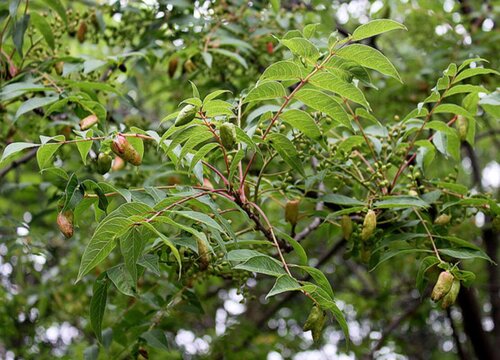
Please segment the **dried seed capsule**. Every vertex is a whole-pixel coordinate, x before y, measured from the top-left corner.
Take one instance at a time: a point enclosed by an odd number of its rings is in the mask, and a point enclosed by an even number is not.
[[[73,218],[74,218],[72,210],[68,210],[63,212],[59,212],[58,216],[57,217],[57,224],[62,234],[67,238],[71,238],[73,235],[74,230],[73,223]]]
[[[185,106],[184,106],[179,113],[175,121],[175,126],[181,126],[186,124],[192,121],[195,117],[197,113],[198,109],[193,105],[189,104]]]
[[[190,73],[196,70],[196,66],[191,59],[188,59],[184,64],[184,68],[187,73]]]
[[[362,240],[366,240],[371,237],[376,228],[377,222],[376,215],[374,211],[373,210],[369,210],[366,215],[364,219],[361,235]]]
[[[99,174],[104,174],[108,172],[110,170],[112,162],[112,159],[110,155],[105,153],[99,153],[97,161],[97,170]]]
[[[458,115],[456,125],[457,123],[457,128],[459,135],[459,136],[462,141],[466,139],[467,134],[468,130],[468,119],[465,117],[461,115]]]
[[[125,162],[121,157],[117,156],[116,156],[113,161],[112,168],[113,171],[117,171],[122,170],[125,166]]]
[[[303,330],[307,331],[311,330],[313,339],[316,343],[321,337],[322,332],[326,319],[324,311],[319,308],[318,306],[314,305],[304,325]]]
[[[84,118],[79,122],[80,128],[82,131],[86,130],[90,128],[98,122],[98,117],[94,114],[92,114]]]
[[[135,149],[128,141],[125,136],[120,134],[116,136],[111,145],[111,148],[113,152],[127,162],[131,163],[132,165],[139,166],[142,162],[141,156]]]
[[[198,249],[199,261],[200,269],[203,270],[207,269],[210,263],[210,251],[206,243],[202,240],[198,238],[197,239],[197,245]]]
[[[341,227],[344,239],[347,240],[351,237],[353,230],[352,220],[351,220],[350,216],[346,215],[343,215],[341,219]]]
[[[81,21],[83,22],[80,22],[77,32],[77,38],[80,43],[83,43],[85,40],[85,38],[87,30],[87,25],[85,21]]]
[[[443,298],[441,303],[441,307],[444,309],[448,308],[450,306],[455,303],[457,297],[460,290],[460,282],[458,279],[454,279],[454,280],[449,291]]]
[[[178,59],[176,56],[169,61],[168,68],[168,74],[170,78],[173,78],[177,69],[178,65]]]
[[[230,123],[225,123],[220,126],[220,137],[222,144],[227,150],[231,150],[233,149],[235,145],[237,140],[236,131],[236,127],[234,124]]]
[[[440,273],[440,274],[431,294],[431,299],[436,302],[443,298],[450,290],[452,286],[454,278],[454,276],[448,271],[444,271]]]
[[[447,214],[442,214],[436,218],[434,222],[434,224],[439,225],[445,225],[449,223],[451,219],[451,216]]]
[[[291,200],[287,202],[285,206],[285,220],[291,224],[296,225],[298,220],[299,212],[299,208],[300,200]]]
[[[63,61],[59,61],[54,64],[54,68],[57,75],[62,75],[64,67],[64,63]]]

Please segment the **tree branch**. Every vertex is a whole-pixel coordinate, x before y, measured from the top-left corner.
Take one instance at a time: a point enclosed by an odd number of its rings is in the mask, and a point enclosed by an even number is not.
[[[8,172],[16,168],[22,164],[29,162],[29,161],[35,157],[37,152],[38,148],[34,148],[36,149],[31,149],[30,151],[20,158],[13,161],[8,165],[2,169],[0,169],[0,179],[7,175]]]

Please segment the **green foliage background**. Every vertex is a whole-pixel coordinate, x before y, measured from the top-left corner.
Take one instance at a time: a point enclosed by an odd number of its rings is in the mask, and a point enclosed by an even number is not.
[[[488,181],[485,173],[498,180],[498,57],[500,40],[495,19],[499,7],[483,1],[252,1],[143,1],[89,2],[54,0],[12,0],[0,3],[0,148],[3,153],[0,169],[0,358],[126,358],[293,359],[299,354],[313,359],[338,357],[452,359],[491,358],[500,339],[500,300],[498,294],[498,181]],[[335,93],[342,116],[332,116],[313,99],[288,106],[308,112],[295,123],[285,116],[270,124],[285,98],[264,90],[266,68],[285,59],[301,72],[288,78],[283,67],[277,66],[276,87],[289,95],[314,68],[302,45],[295,51],[296,38],[308,37],[323,60],[334,49],[353,49],[355,29],[373,19],[393,19],[407,28],[361,39],[362,44],[382,52],[394,66],[394,71],[383,60],[369,61],[356,51],[352,59],[365,67],[327,68],[351,87],[348,93]],[[226,186],[211,168],[199,163],[190,174],[188,161],[180,161],[167,143],[192,126],[174,127],[174,121],[183,101],[199,106],[205,97],[205,113],[198,113],[196,130],[180,146],[193,155],[206,143],[214,144],[203,160],[226,175],[225,161],[248,167],[248,195],[267,216],[288,264],[309,264],[308,271],[291,268],[305,295],[298,291],[298,282],[287,277],[264,217],[247,202],[222,200],[214,194],[182,203],[175,214],[169,206],[206,190],[205,177],[215,189]],[[110,152],[113,137],[120,131],[141,154],[143,165],[98,174],[97,154]],[[463,283],[456,305],[445,311],[428,299],[433,284],[442,269],[450,269]],[[122,238],[117,249],[82,271],[82,257],[93,236]],[[236,123],[238,148],[225,153],[202,124],[211,121],[216,135],[224,121]],[[332,311],[317,343],[302,327],[314,302]],[[73,210],[75,218],[74,236],[66,240],[57,229],[56,218],[61,208]],[[475,85],[447,98],[435,97],[434,86],[443,94],[457,76],[457,69],[475,74],[456,85]],[[422,141],[434,135],[435,142],[416,142],[417,161],[399,174],[408,146],[416,132]],[[366,243],[360,238],[367,209],[376,209],[379,226]],[[300,216],[296,228],[284,219],[286,202],[300,198]],[[326,91],[337,85],[323,72],[304,89]],[[140,257],[122,265],[124,246],[143,242]],[[153,212],[162,222],[157,228],[144,226],[121,236],[124,229],[147,220]],[[351,239],[343,240],[341,218],[347,213],[355,227]],[[86,133],[79,132],[79,121],[94,113],[100,122]],[[445,103],[455,106],[433,114],[431,125],[417,132],[429,111]],[[213,250],[207,270],[201,259],[203,238]],[[114,209],[118,215],[112,231],[98,232]],[[370,114],[353,100],[359,87],[370,106]],[[452,216],[449,225],[432,224],[441,212]],[[467,135],[460,138],[459,120],[469,117]],[[237,190],[241,176],[235,166],[232,181]],[[346,324],[351,332],[349,344],[340,324]],[[433,249],[434,240],[443,259],[439,262]],[[378,154],[366,144],[365,131]],[[257,147],[263,151],[249,166]],[[261,139],[267,128],[272,142]],[[281,293],[266,299],[271,288]],[[305,283],[308,272],[316,285]]]

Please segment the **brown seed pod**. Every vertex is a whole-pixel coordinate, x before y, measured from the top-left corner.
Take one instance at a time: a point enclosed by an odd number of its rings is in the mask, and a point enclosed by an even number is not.
[[[351,236],[353,231],[353,229],[352,221],[349,215],[343,215],[341,219],[341,227],[344,239],[348,241]]]
[[[196,70],[196,66],[191,59],[188,59],[184,64],[184,68],[187,73],[190,73]]]
[[[445,309],[455,303],[457,297],[460,290],[460,282],[458,279],[454,279],[450,289],[447,294],[443,297],[441,304],[442,309]]]
[[[376,228],[377,224],[377,221],[376,214],[373,210],[369,210],[366,215],[364,219],[363,226],[361,234],[361,238],[362,240],[366,240],[371,237]]]
[[[79,122],[80,128],[82,131],[86,130],[90,128],[97,123],[98,123],[98,117],[94,114],[92,114],[84,118]]]
[[[87,25],[85,21],[81,21],[78,28],[77,33],[77,38],[80,43],[82,43],[85,41],[85,37],[87,32]]]
[[[113,171],[117,171],[121,170],[125,167],[126,163],[125,162],[121,157],[117,156],[116,156],[113,161],[112,165],[112,169]]]
[[[179,58],[175,57],[171,59],[168,64],[168,74],[170,78],[173,78],[177,69],[179,60],[177,59]]]
[[[228,150],[232,150],[235,146],[236,142],[237,142],[236,127],[234,124],[230,123],[223,123],[220,127],[220,138],[223,146]]]
[[[436,302],[443,298],[450,290],[452,286],[454,278],[454,276],[448,271],[444,271],[440,273],[440,274],[431,294],[431,299]]]
[[[111,148],[113,152],[127,162],[131,163],[132,165],[139,166],[142,162],[141,156],[135,149],[128,141],[125,136],[120,134],[116,136],[111,145]]]
[[[202,240],[198,238],[197,239],[197,245],[198,249],[199,261],[200,269],[203,270],[207,269],[210,263],[210,251],[206,243]]]
[[[73,211],[69,210],[63,212],[59,212],[58,216],[57,217],[57,224],[59,229],[63,235],[67,238],[71,238],[73,235],[74,231],[73,220],[74,220]]]
[[[434,224],[439,225],[445,225],[449,223],[451,219],[451,216],[447,214],[441,214],[434,220]]]
[[[273,43],[269,41],[268,43],[267,41],[266,47],[268,54],[272,55],[274,52],[274,48]]]
[[[298,220],[299,212],[299,208],[300,200],[296,199],[298,200],[288,200],[285,206],[285,220],[291,224],[296,225]]]
[[[59,61],[54,64],[54,69],[57,75],[62,75],[64,67],[64,63],[63,61]]]

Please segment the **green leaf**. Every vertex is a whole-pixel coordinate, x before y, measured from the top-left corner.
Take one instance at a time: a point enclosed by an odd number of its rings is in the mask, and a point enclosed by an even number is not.
[[[320,55],[319,51],[314,44],[312,44],[309,40],[299,37],[296,37],[288,39],[282,39],[281,42],[284,45],[295,55],[303,57],[312,63],[316,62]]]
[[[36,154],[37,160],[40,170],[51,165],[51,161],[53,156],[62,144],[60,143],[52,143],[46,142],[41,145]],[[59,135],[49,139],[57,141],[64,141],[65,139],[63,135]]]
[[[216,90],[209,94],[204,98],[203,103],[204,105],[208,102],[216,98],[225,93],[231,93],[231,91],[227,90]]]
[[[391,62],[379,51],[371,47],[360,44],[354,44],[344,47],[337,51],[336,56],[346,59],[354,61],[363,66],[377,71],[385,75],[392,77],[401,82],[402,82],[401,78],[398,72]]]
[[[500,73],[492,69],[482,68],[470,68],[460,72],[453,81],[452,83],[454,84],[471,77],[479,75],[491,74],[500,75]]]
[[[51,49],[55,49],[55,44],[54,39],[51,28],[45,17],[42,16],[35,12],[31,12],[31,20],[33,24],[42,35],[47,43],[50,47]]]
[[[280,9],[280,5],[281,1],[279,0],[270,0],[271,5],[274,12],[277,13],[278,13]]]
[[[267,82],[258,85],[249,92],[244,101],[244,103],[257,101],[268,100],[279,98],[283,98],[286,94],[285,88],[280,83],[276,82]]]
[[[377,35],[390,31],[398,29],[408,30],[404,25],[392,20],[388,19],[377,19],[369,22],[360,26],[353,32],[352,36],[352,40],[357,41]]]
[[[88,347],[84,350],[83,355],[84,360],[97,360],[98,358],[99,351],[99,347],[95,344]]]
[[[69,209],[73,210],[83,198],[84,194],[84,190],[79,181],[75,173],[73,173],[69,179],[65,189],[65,199],[62,211],[65,211]],[[90,179],[85,181],[91,181]]]
[[[243,57],[236,53],[223,49],[209,49],[210,52],[216,53],[227,57],[237,62],[242,65],[245,69],[249,69],[246,61]]]
[[[163,331],[159,329],[153,329],[143,333],[140,337],[144,339],[147,343],[150,346],[157,349],[162,350],[169,350],[167,339],[165,335],[164,331]]]
[[[232,250],[227,253],[226,257],[228,261],[237,262],[244,262],[250,259],[251,258],[261,256],[269,256],[264,254],[263,254],[255,250],[247,249],[234,249],[236,250]],[[281,264],[275,259],[270,257],[270,259],[277,263],[279,265]]]
[[[339,194],[328,194],[321,197],[322,201],[335,204],[349,206],[363,206],[366,204],[365,203],[354,198],[349,197]]]
[[[294,96],[295,99],[314,109],[322,112],[328,115],[334,119],[338,121],[347,128],[351,128],[349,118],[345,110],[339,102],[333,97],[322,92],[318,90],[310,89],[300,89]]]
[[[12,38],[17,51],[22,59],[23,55],[23,50],[24,36],[27,29],[30,18],[30,14],[23,14],[20,19],[15,22],[12,28]]]
[[[24,102],[18,109],[15,115],[15,120],[16,120],[22,115],[37,108],[39,108],[53,103],[57,101],[59,97],[55,96],[50,96],[46,97],[34,97]]]
[[[154,274],[159,277],[161,275],[159,265],[159,260],[157,255],[149,254],[145,254],[144,256],[140,258],[137,262],[137,264],[149,270]]]
[[[266,299],[284,292],[293,291],[297,291],[301,289],[301,286],[296,279],[287,274],[283,274],[277,278],[273,287],[266,296]]]
[[[148,222],[144,222],[141,224],[150,230],[158,236],[163,242],[163,243],[169,247],[177,261],[179,266],[179,276],[180,276],[182,268],[182,261],[178,250],[172,241],[154,227],[151,223]],[[166,221],[171,224],[179,226],[180,224],[175,223],[173,220],[169,219]],[[183,228],[187,230],[189,229]],[[165,222],[165,217],[164,220]]]
[[[0,162],[2,162],[8,158],[8,157],[12,156],[21,151],[28,148],[38,147],[40,145],[38,144],[30,143],[18,142],[16,143],[12,143],[6,146],[2,155]]]
[[[443,97],[446,97],[451,96],[457,94],[478,92],[489,93],[489,91],[483,87],[475,85],[466,84],[464,85],[458,85],[454,86],[443,94]]]
[[[109,280],[106,276],[98,277],[93,286],[93,295],[90,302],[90,318],[91,326],[98,340],[98,341],[102,343],[102,324],[107,298],[107,292],[109,284]]]
[[[98,225],[83,254],[77,279],[77,282],[93,268],[103,261],[109,255],[116,245],[116,239],[128,231],[128,227],[132,225],[133,221],[129,217],[136,215],[145,214],[153,211],[152,208],[142,203],[135,202],[133,203],[127,203],[123,204],[111,213]]]
[[[205,214],[200,212],[190,211],[170,211],[170,213],[179,215],[184,217],[204,224],[211,228],[212,228],[220,232],[224,232],[224,231],[218,223],[214,221],[211,217]]]
[[[137,284],[137,263],[140,256],[141,256],[146,244],[146,238],[144,238],[144,232],[139,230],[137,227],[133,227],[122,236],[121,236],[119,240],[121,253],[124,259],[125,269],[127,270],[131,277],[133,284]]]
[[[390,196],[388,197],[384,197],[383,200],[375,202],[373,205],[374,208],[396,208],[423,207],[427,207],[430,205],[417,197],[407,196]]]
[[[344,81],[336,76],[328,72],[324,71],[320,71],[314,75],[310,79],[310,83],[315,86],[325,90],[331,91],[339,95],[363,106],[369,109],[370,107],[366,99],[361,90],[352,84]]]
[[[305,172],[296,149],[292,142],[285,136],[279,133],[270,133],[267,138],[271,145],[278,153],[287,164],[297,171],[302,175],[305,176]]]
[[[125,268],[124,264],[120,264],[109,269],[106,272],[109,278],[120,292],[128,296],[135,297],[135,284],[131,277],[129,273]]]
[[[338,150],[343,152],[346,154],[350,154],[353,148],[360,145],[364,144],[365,142],[364,138],[360,135],[353,135],[355,136],[350,136],[341,142],[338,148]]]
[[[276,80],[280,81],[295,80],[300,80],[301,74],[301,70],[299,66],[295,63],[290,61],[279,61],[269,66],[264,72],[261,76],[259,81],[261,82],[264,80]]]
[[[292,126],[292,127],[297,129],[313,140],[317,140],[321,138],[321,132],[318,126],[312,117],[307,113],[301,110],[296,109],[292,109],[282,113],[280,116],[281,119]]]
[[[417,274],[416,281],[416,286],[420,293],[422,294],[423,292],[423,288],[425,276],[425,273],[432,267],[440,263],[440,261],[437,257],[433,256],[428,256],[423,259],[421,263]]]
[[[320,286],[333,300],[334,296],[333,290],[330,283],[326,277],[323,272],[316,268],[308,266],[296,266],[299,268],[307,272],[314,280],[317,284],[319,286]]]
[[[462,107],[455,104],[441,104],[434,109],[434,113],[449,113],[456,114],[464,116],[468,118],[474,118],[473,114],[472,114]]]
[[[494,263],[488,255],[487,255],[482,251],[477,250],[468,248],[455,248],[451,249],[438,249],[439,253],[459,259],[473,259],[477,258],[486,260],[492,263]]]
[[[76,142],[76,145],[79,152],[81,156],[82,160],[85,165],[87,164],[87,157],[90,150],[94,141],[88,141],[82,141]],[[90,129],[86,131],[84,136],[82,136],[82,139],[89,137],[89,138],[93,136],[93,131],[94,130]]]
[[[244,270],[252,272],[260,273],[272,276],[278,276],[286,274],[286,273],[282,266],[268,256],[264,255],[260,255],[248,259],[243,263],[239,264],[234,268],[237,269]]]
[[[189,173],[191,173],[194,167],[199,161],[203,160],[206,155],[214,149],[220,146],[218,143],[208,143],[201,147],[195,154],[191,161],[189,168]]]

